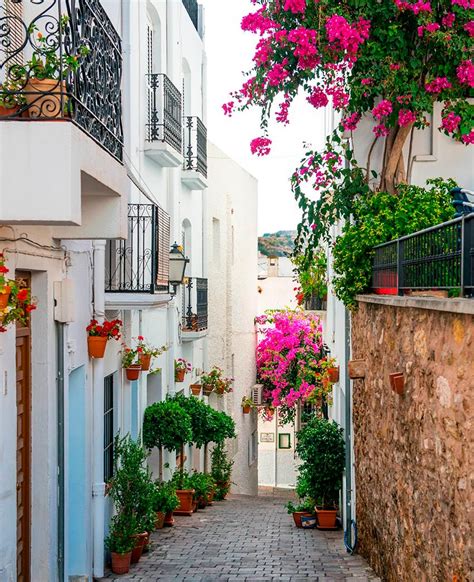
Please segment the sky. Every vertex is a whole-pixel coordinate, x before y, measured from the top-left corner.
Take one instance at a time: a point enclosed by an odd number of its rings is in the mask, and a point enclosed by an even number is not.
[[[300,218],[300,212],[290,190],[289,179],[303,154],[303,141],[309,142],[316,147],[321,147],[324,138],[323,113],[316,111],[302,99],[290,109],[290,125],[285,127],[281,124],[271,123],[270,128],[270,137],[273,141],[272,153],[267,157],[259,158],[251,154],[249,145],[251,140],[262,135],[259,125],[259,111],[236,112],[231,118],[225,117],[222,110],[222,104],[230,100],[229,93],[240,88],[244,79],[242,71],[250,70],[257,36],[241,30],[240,25],[242,17],[253,9],[251,0],[200,0],[205,8],[205,38],[208,66],[208,100],[207,125],[209,138],[259,180],[259,209],[258,228],[259,234],[281,230],[295,230]]]

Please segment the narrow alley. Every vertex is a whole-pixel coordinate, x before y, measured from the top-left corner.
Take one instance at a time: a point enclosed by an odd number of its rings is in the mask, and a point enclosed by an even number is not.
[[[218,502],[190,517],[175,517],[176,526],[155,531],[152,535],[152,548],[128,574],[121,576],[110,574],[107,579],[140,582],[159,580],[173,582],[241,581],[245,580],[255,582],[276,580],[293,582],[304,581],[344,581],[357,582],[380,581],[362,557],[349,555],[344,549],[341,531],[324,531],[299,529],[294,526],[292,518],[284,509],[285,499],[270,497],[255,497],[234,495],[224,502]]]

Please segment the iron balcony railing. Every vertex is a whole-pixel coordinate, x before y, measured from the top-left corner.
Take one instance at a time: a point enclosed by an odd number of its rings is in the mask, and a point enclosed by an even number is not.
[[[399,294],[412,290],[456,290],[460,296],[474,297],[474,213],[473,213],[375,247],[372,274],[372,287],[375,292]]]
[[[107,241],[106,256],[106,270],[105,283],[107,292],[148,293],[169,292],[169,260],[170,238],[170,217],[163,209],[153,204],[128,204],[128,237],[126,241],[116,240]]]
[[[122,162],[123,152],[122,104],[121,93],[122,61],[121,39],[99,0],[0,0],[0,120],[9,121],[47,120],[59,118],[73,122],[118,160]]]
[[[166,143],[171,146],[180,153],[182,152],[182,97],[180,92],[165,74],[155,73],[147,74],[148,94],[148,114],[146,128],[146,138],[148,142],[155,142],[160,141]]]
[[[199,117],[185,116],[184,139],[184,155],[183,170],[198,171],[203,176],[207,178],[207,129]]]
[[[199,9],[197,0],[182,0],[184,6],[196,30],[199,32]]]
[[[208,324],[208,280],[204,278],[190,278],[187,283],[183,295],[183,305],[182,330],[186,332],[207,330]]]

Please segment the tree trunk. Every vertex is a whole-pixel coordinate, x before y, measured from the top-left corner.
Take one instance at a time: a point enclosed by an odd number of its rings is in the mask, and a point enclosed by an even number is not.
[[[205,443],[204,448],[204,473],[208,474],[208,443]]]
[[[159,447],[159,481],[162,482],[163,482],[163,448],[161,447]]]
[[[396,134],[392,145],[387,150],[387,154],[383,174],[383,184],[386,191],[392,194],[396,194],[396,180],[397,174],[405,177],[405,171],[403,166],[399,166],[401,158],[403,163],[403,148],[412,128],[413,124],[409,124],[399,128]]]

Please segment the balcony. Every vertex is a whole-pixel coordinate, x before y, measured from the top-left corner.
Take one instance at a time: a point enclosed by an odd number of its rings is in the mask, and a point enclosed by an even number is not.
[[[188,116],[184,118],[184,158],[182,176],[182,181],[186,186],[192,190],[201,190],[207,187],[207,129],[198,117]]]
[[[128,204],[128,237],[126,241],[107,241],[106,254],[105,279],[106,302],[108,307],[123,308],[141,308],[169,302],[169,260],[170,238],[170,217],[163,209],[153,204]]]
[[[474,212],[464,216],[375,247],[372,271],[372,287],[375,293],[386,295],[415,295],[428,293],[443,296],[451,295],[463,297],[474,297]]]
[[[190,278],[183,291],[182,320],[182,341],[193,341],[207,335],[208,321],[208,280],[203,278]]]
[[[123,235],[125,209],[126,173],[122,165],[123,145],[121,85],[122,64],[121,40],[99,0],[51,0],[46,3],[30,0],[20,2],[1,0],[0,4],[1,42],[0,55],[0,180],[16,186],[2,193],[2,223],[43,224],[63,226],[53,235],[59,238],[103,238]],[[41,204],[31,204],[32,191],[41,198]],[[105,228],[107,216],[113,225]]]
[[[179,91],[165,74],[152,73],[147,75],[147,112],[145,154],[163,167],[178,167],[183,163],[182,150],[182,97]]]

